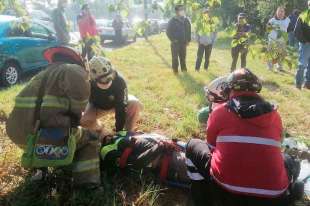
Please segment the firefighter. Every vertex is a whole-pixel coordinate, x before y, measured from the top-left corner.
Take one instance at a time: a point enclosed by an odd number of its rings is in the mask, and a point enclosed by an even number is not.
[[[96,139],[92,138],[89,132],[80,128],[79,124],[82,112],[87,104],[90,93],[89,75],[85,68],[82,57],[69,47],[55,47],[47,49],[44,53],[45,59],[50,63],[46,70],[43,71],[33,78],[27,86],[17,95],[14,108],[7,122],[7,133],[13,142],[27,151],[28,147],[29,135],[33,134],[39,119],[39,127],[40,135],[45,134],[44,138],[41,135],[35,147],[35,154],[38,159],[31,159],[32,163],[39,159],[40,163],[46,167],[52,166],[56,163],[65,166],[62,162],[66,158],[65,154],[61,159],[61,154],[69,152],[73,153],[71,161],[67,162],[72,168],[74,184],[78,186],[85,185],[97,186],[100,182],[100,178],[98,149],[98,143]],[[51,153],[41,155],[44,148],[52,150],[59,149],[56,145],[61,145],[65,138],[63,137],[70,137],[70,142],[76,142],[75,146],[70,152],[70,146],[59,153],[56,159]],[[51,158],[54,158],[55,162],[50,162]],[[51,139],[45,138],[49,136]]]
[[[81,123],[84,128],[88,128],[99,133],[105,134],[104,128],[100,125],[99,118],[105,116],[110,113],[115,113],[115,131],[118,132],[126,131],[134,133],[137,121],[139,120],[139,114],[143,107],[139,100],[135,97],[131,95],[128,95],[126,82],[122,76],[114,69],[111,63],[107,58],[94,56],[89,63],[90,68],[91,86],[91,92],[90,99],[82,118]]]

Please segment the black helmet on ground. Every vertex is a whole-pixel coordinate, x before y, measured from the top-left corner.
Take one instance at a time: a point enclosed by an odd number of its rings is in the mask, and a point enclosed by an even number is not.
[[[227,76],[221,76],[223,77],[219,77],[212,81],[208,86],[204,87],[205,95],[209,102],[212,103],[222,103],[227,101],[229,97],[229,89],[227,81]]]
[[[229,75],[227,79],[228,85],[231,90],[236,91],[248,91],[253,92],[260,93],[260,92],[262,88],[262,84],[258,77],[248,69],[247,68],[244,68],[236,70]]]

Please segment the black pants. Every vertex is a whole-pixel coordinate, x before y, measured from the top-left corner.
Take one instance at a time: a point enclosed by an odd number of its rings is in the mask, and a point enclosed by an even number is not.
[[[238,45],[238,46],[232,48],[231,50],[232,60],[231,71],[234,71],[236,69],[237,63],[239,56],[239,52],[241,55],[241,68],[245,68],[247,63],[247,59],[248,49],[246,46],[242,45]]]
[[[212,50],[212,44],[208,45],[199,44],[198,51],[197,51],[196,68],[195,66],[196,71],[199,71],[200,69],[201,64],[203,56],[205,55],[204,69],[207,70],[209,66],[209,62]]]
[[[188,143],[186,151],[188,174],[192,181],[192,186],[191,191],[192,197],[196,206],[204,205],[213,206],[289,206],[294,199],[294,197],[285,194],[280,197],[271,199],[269,198],[261,198],[243,195],[234,194],[227,191],[220,187],[212,178],[209,173],[210,169],[210,165],[211,155],[208,146],[205,141],[197,139],[193,139]],[[287,167],[288,173],[292,176],[297,176],[292,174],[298,165],[294,166],[293,159],[286,155],[285,160],[286,166],[288,162],[291,167]]]
[[[122,30],[123,29],[118,29],[116,30],[115,31],[115,39],[114,39],[116,44],[122,44],[123,43]]]
[[[95,55],[95,53],[93,47],[95,44],[95,40],[93,39],[83,39],[82,57],[85,58],[87,57],[89,61],[94,55]]]
[[[186,62],[186,53],[187,47],[186,43],[171,43],[172,62],[172,67],[174,72],[176,73],[178,72],[179,62],[180,62],[182,72],[183,71],[187,71]]]

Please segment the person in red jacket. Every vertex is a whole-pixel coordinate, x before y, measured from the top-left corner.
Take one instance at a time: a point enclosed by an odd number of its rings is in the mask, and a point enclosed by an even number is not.
[[[92,14],[91,15],[90,9],[88,4],[84,4],[82,7],[81,12],[78,16],[77,18],[81,39],[82,37],[83,42],[83,46],[82,55],[85,59],[86,56],[89,60],[94,56],[94,52],[92,49],[93,44],[95,43],[95,39],[94,39],[98,34],[95,18]]]
[[[227,101],[215,107],[209,117],[207,124],[207,141],[193,139],[188,143],[186,155],[187,157],[188,175],[192,180],[192,194],[196,205],[204,205],[243,206],[247,205],[252,206],[268,206],[279,205],[284,206],[295,200],[297,196],[294,195],[299,187],[291,183],[296,181],[299,174],[300,165],[288,156],[284,156],[281,151],[282,127],[281,119],[276,107],[268,102],[258,95],[262,88],[262,85],[258,78],[249,69],[240,69],[233,72],[228,76],[226,87],[221,88],[224,95],[228,97]]]

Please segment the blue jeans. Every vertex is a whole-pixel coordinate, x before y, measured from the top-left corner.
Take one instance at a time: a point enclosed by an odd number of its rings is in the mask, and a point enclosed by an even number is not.
[[[296,76],[296,86],[300,88],[303,83],[303,82],[308,83],[310,83],[310,43],[300,43],[299,48],[299,65]]]
[[[289,32],[288,35],[289,45],[292,47],[298,48],[298,41],[296,37],[295,36],[294,32]]]

